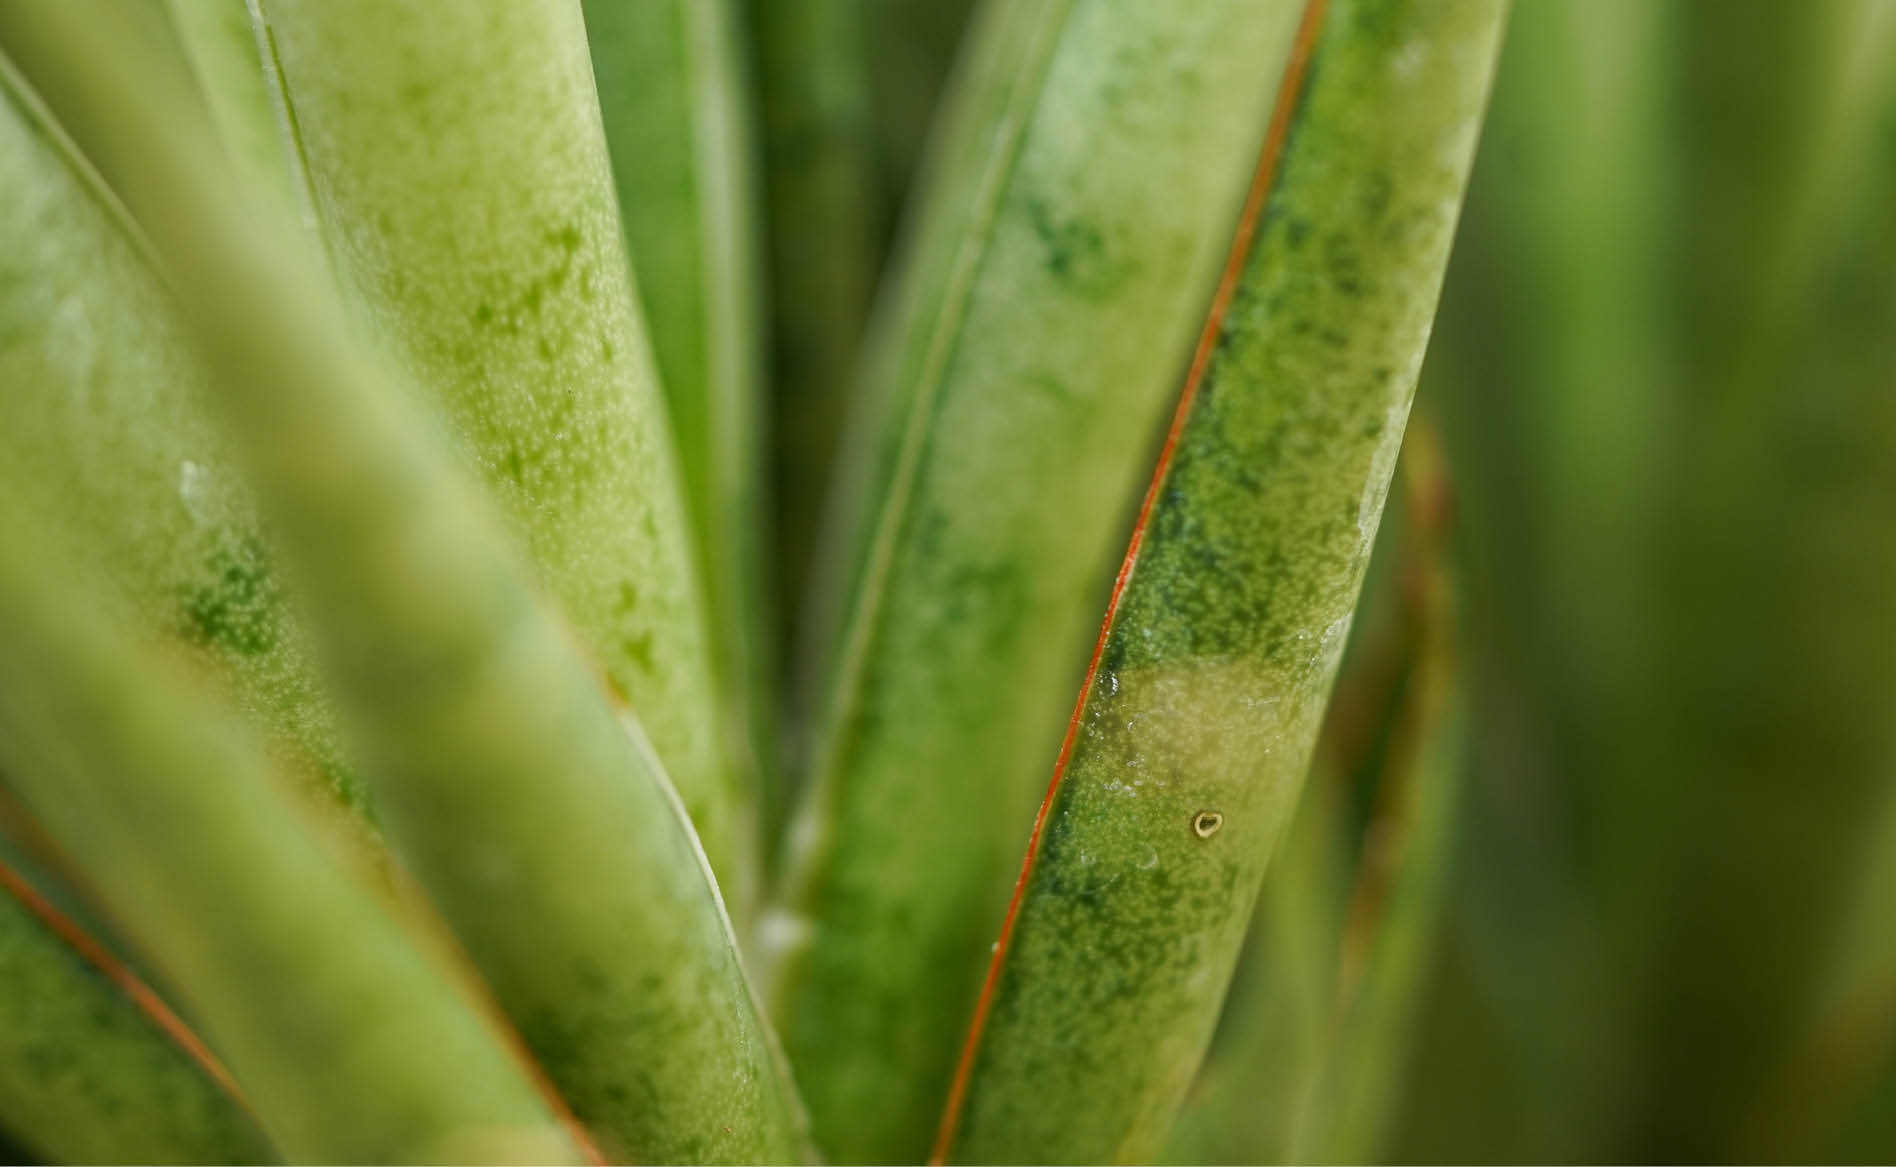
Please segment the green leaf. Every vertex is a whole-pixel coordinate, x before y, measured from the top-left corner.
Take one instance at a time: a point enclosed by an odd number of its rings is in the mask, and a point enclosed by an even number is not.
[[[192,77],[236,171],[263,196],[277,200],[279,213],[304,214],[308,203],[308,191],[299,164],[273,60],[267,54],[260,18],[253,10],[255,0],[157,0],[168,15]]]
[[[717,650],[727,753],[768,801],[771,820],[783,817],[774,779],[776,634],[765,570],[761,511],[763,364],[758,243],[747,86],[741,70],[732,0],[585,0],[586,29],[623,222],[678,448]]]
[[[451,427],[607,681],[646,725],[735,904],[748,897],[753,836],[746,779],[726,756],[713,663],[673,444],[629,274],[578,0],[435,0],[392,7],[372,0],[263,0],[327,239],[376,329],[398,352],[405,370]]]
[[[1437,613],[1428,629],[1399,731],[1407,740],[1366,830],[1344,932],[1339,978],[1310,1120],[1303,1125],[1287,1157],[1309,1161],[1362,1162],[1386,1158],[1388,1134],[1407,1073],[1413,1072],[1412,1042],[1444,901],[1467,752],[1468,724],[1453,661],[1453,618]],[[1431,606],[1449,603],[1440,564],[1424,569],[1439,578],[1424,584]]]
[[[1142,515],[997,953],[942,1126],[938,1155],[962,1161],[1142,1161],[1154,1154],[1205,1050],[1268,859],[1304,776],[1377,524],[1429,328],[1499,42],[1504,3],[1499,0],[1320,0],[1307,10],[1313,47],[1307,82],[1286,79],[1283,131],[1260,164],[1255,245],[1243,226],[1231,260],[1236,290],[1217,301]]]
[[[112,604],[92,601],[46,538],[10,501],[0,523],[13,550],[0,568],[0,741],[13,785],[54,839],[84,870],[121,926],[151,957],[204,1025],[276,1143],[291,1157],[314,1161],[565,1160],[575,1154],[503,1039],[448,975],[426,958],[356,875],[336,863],[277,780],[259,747],[195,693],[189,679],[117,627]]]
[[[1290,1148],[1309,1111],[1334,1005],[1340,920],[1347,895],[1347,856],[1337,842],[1345,836],[1340,795],[1343,782],[1319,760],[1314,766],[1284,840],[1271,862],[1210,1050],[1175,1123],[1161,1160],[1173,1164],[1291,1162]]]
[[[106,191],[11,65],[0,64],[0,342],[0,480],[9,494],[89,552],[118,597],[136,608],[146,628],[172,635],[276,740],[315,793],[331,785],[359,806],[364,795],[344,752],[302,631],[291,613],[250,493],[238,479],[231,450],[199,399],[208,373],[184,336],[167,294],[115,198]]]
[[[1428,427],[1411,426],[1397,470],[1402,502],[1380,533],[1309,778],[1279,854],[1273,856],[1212,1046],[1167,1144],[1166,1162],[1363,1162],[1387,1159],[1387,1133],[1411,1065],[1412,1037],[1433,961],[1460,808],[1468,738],[1458,659],[1460,632],[1447,526],[1452,510],[1438,446]]]
[[[807,677],[821,679],[810,794],[792,840],[790,890],[765,939],[780,959],[774,1001],[825,1151],[840,1161],[916,1159],[924,1152],[994,931],[1137,491],[1235,218],[1298,13],[1286,0],[1189,5],[1038,1],[986,8],[948,106],[901,275],[884,300],[838,485]]]
[[[1451,1119],[1442,1094],[1417,1095],[1417,1142],[1391,1153],[1428,1159],[1478,1154],[1464,1132],[1487,1131],[1499,1158],[1765,1159],[1824,1155],[1764,1141],[1766,1099],[1806,1020],[1892,772],[1887,712],[1896,704],[1895,573],[1885,534],[1896,521],[1896,399],[1887,391],[1893,351],[1890,116],[1896,24],[1879,0],[1748,6],[1580,0],[1520,6],[1511,32],[1488,156],[1474,182],[1461,311],[1444,314],[1441,337],[1463,362],[1436,383],[1466,493],[1492,687],[1480,701],[1490,770],[1479,784],[1487,830],[1462,881],[1463,984],[1443,986],[1433,1054],[1508,1090],[1458,1089]]]
[[[786,1161],[800,1152],[797,1107],[754,1006],[709,871],[667,780],[630,720],[617,718],[551,606],[538,595],[479,497],[456,475],[442,437],[413,417],[415,390],[357,342],[293,230],[256,221],[226,187],[208,144],[165,120],[159,77],[129,43],[83,34],[95,5],[64,0],[9,14],[0,31],[54,61],[70,107],[119,164],[127,200],[175,277],[192,331],[217,371],[211,387],[314,617],[312,624],[394,839],[551,1078],[611,1154],[650,1160]]]
[[[244,1108],[125,992],[48,923],[59,915],[18,872],[0,864],[0,1021],[0,1127],[34,1147],[35,1161],[180,1163],[273,1161],[275,1154]]]

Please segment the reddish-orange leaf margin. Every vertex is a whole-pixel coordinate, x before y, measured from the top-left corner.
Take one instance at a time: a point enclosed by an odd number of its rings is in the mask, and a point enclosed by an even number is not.
[[[953,1077],[929,1163],[938,1167],[945,1162],[957,1132],[975,1062],[1000,976],[1006,961],[1021,902],[1033,872],[1047,815],[1063,780],[1090,693],[1128,581],[1134,569],[1152,509],[1170,469],[1176,445],[1214,351],[1275,177],[1309,64],[1329,0],[1307,0],[1275,100],[1272,116],[1221,277],[1213,296],[1175,410],[1112,591],[1096,644],[1045,795],[1035,818],[1023,863]]]
[[[244,1093],[222,1062],[171,1007],[137,974],[7,864],[0,861],[0,890],[9,894],[71,950],[119,989],[143,1016],[195,1064],[219,1088],[247,1112],[254,1113]],[[478,1003],[490,1017],[536,1089],[589,1165],[603,1167],[607,1160],[582,1123],[578,1120],[468,964],[459,970]]]
[[[249,1105],[238,1085],[221,1062],[178,1015],[139,976],[42,895],[24,877],[0,861],[0,885],[71,950],[119,989],[149,1022],[196,1064],[212,1082],[247,1110]]]

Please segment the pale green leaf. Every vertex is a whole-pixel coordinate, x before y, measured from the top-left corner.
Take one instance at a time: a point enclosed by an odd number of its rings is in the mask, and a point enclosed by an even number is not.
[[[820,682],[809,795],[790,843],[791,888],[760,949],[776,947],[775,1007],[826,1152],[843,1161],[915,1158],[924,1153],[1005,899],[1139,487],[1236,217],[1299,12],[1286,0],[1159,6],[1136,0],[1040,0],[987,7],[947,105],[901,276],[884,297],[838,484],[807,677]]]
[[[406,937],[397,921],[355,873],[339,865],[284,792],[260,748],[195,694],[188,679],[120,629],[115,606],[95,601],[33,523],[8,502],[4,526],[12,553],[0,567],[0,741],[12,785],[63,850],[85,869],[106,906],[176,988],[225,1058],[271,1136],[290,1157],[318,1161],[572,1161],[575,1153],[504,1040],[455,982]]]
[[[719,873],[740,902],[752,880],[749,794],[719,730],[721,708],[673,444],[629,273],[578,0],[436,0],[392,6],[368,0],[264,0],[262,5],[297,125],[319,216],[337,265],[427,401],[446,419],[604,677],[647,727]]]
[[[236,172],[251,184],[258,197],[275,199],[279,213],[301,215],[307,210],[308,195],[279,83],[252,0],[155,0],[168,15],[193,80]]]
[[[394,839],[547,1073],[609,1153],[651,1160],[781,1161],[798,1155],[797,1107],[754,1006],[704,858],[655,758],[614,712],[550,604],[537,594],[491,515],[444,454],[447,440],[415,419],[415,390],[358,341],[293,229],[257,220],[226,187],[208,143],[165,121],[160,78],[131,43],[82,34],[95,5],[64,0],[9,14],[0,31],[51,61],[66,108],[117,161],[128,203],[176,279],[187,318],[216,373],[209,385],[315,617],[312,623]]]
[[[1235,292],[1215,310],[1137,530],[997,954],[944,1122],[938,1153],[960,1161],[1139,1162],[1155,1153],[1204,1052],[1270,855],[1302,783],[1378,521],[1429,329],[1499,42],[1504,0],[1319,0],[1308,8],[1312,53],[1306,80],[1287,83],[1280,157],[1266,147],[1255,242],[1239,234]]]
[[[759,311],[760,264],[748,98],[731,0],[585,0],[586,28],[622,218],[678,448],[717,655],[726,751],[762,802],[781,803],[774,780],[777,644],[764,558],[762,512],[763,334]]]
[[[268,728],[314,789],[332,784],[358,806],[364,797],[345,756],[303,635],[290,613],[270,548],[230,450],[200,400],[207,373],[184,337],[166,292],[111,194],[103,189],[13,69],[0,69],[0,88],[0,357],[0,481],[11,496],[44,517],[97,562],[119,598],[135,607],[147,628],[174,636],[250,715]]]

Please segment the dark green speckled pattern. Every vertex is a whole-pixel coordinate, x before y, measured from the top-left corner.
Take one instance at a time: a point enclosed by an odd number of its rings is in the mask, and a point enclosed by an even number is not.
[[[929,161],[928,193],[871,339],[842,464],[835,512],[818,579],[808,678],[823,680],[808,794],[789,844],[790,891],[758,950],[779,959],[773,1004],[823,1147],[839,1161],[916,1159],[925,1153],[974,996],[1141,486],[1235,221],[1299,10],[1287,0],[1158,5],[1142,0],[1033,0],[992,6],[980,17]]]
[[[441,413],[601,672],[646,725],[720,873],[737,891],[749,885],[748,791],[725,749],[714,668],[680,476],[656,372],[629,272],[579,0],[429,0],[393,5],[367,0],[263,0],[326,241],[380,337],[390,342],[421,396]]]
[[[120,190],[180,288],[185,318],[215,372],[206,388],[234,436],[312,628],[395,843],[550,1077],[611,1156],[644,1160],[783,1161],[798,1156],[797,1109],[753,1004],[704,861],[651,752],[612,712],[590,668],[471,483],[462,480],[442,435],[416,418],[414,388],[353,335],[332,293],[286,232],[250,215],[223,182],[211,146],[171,119],[162,79],[136,44],[87,30],[103,0],[0,10],[0,43],[37,53],[60,82],[60,99],[119,163]]]
[[[44,118],[43,108],[14,73],[0,70],[0,372],[0,485],[58,528],[152,627],[191,645],[196,659],[274,737],[273,744],[313,785],[325,774],[349,803],[362,804],[362,788],[348,765],[303,634],[283,598],[251,496],[236,472],[231,451],[197,393],[208,376],[145,254]]]
[[[762,800],[774,805],[774,684],[777,654],[760,521],[764,352],[758,290],[761,271],[747,88],[732,0],[584,0],[586,31],[622,219],[680,460],[716,658],[726,752]],[[726,897],[741,920],[753,890],[725,887]],[[741,842],[754,851],[754,834]]]
[[[1496,54],[1505,0],[1331,0],[1251,255],[1151,510],[1138,557],[1110,625],[1007,950],[950,1154],[956,1161],[1138,1162],[1154,1155],[1208,1040],[1268,857],[1301,785],[1378,520],[1422,355]]]

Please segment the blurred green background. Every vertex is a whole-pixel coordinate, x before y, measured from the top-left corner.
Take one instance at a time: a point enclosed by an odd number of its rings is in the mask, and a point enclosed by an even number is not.
[[[1433,964],[1416,989],[1418,1027],[1384,1155],[1398,1159],[1896,1159],[1896,4],[1883,0],[1518,0],[1418,403],[1439,422],[1456,499],[1465,685],[1471,712],[1465,780]]]

